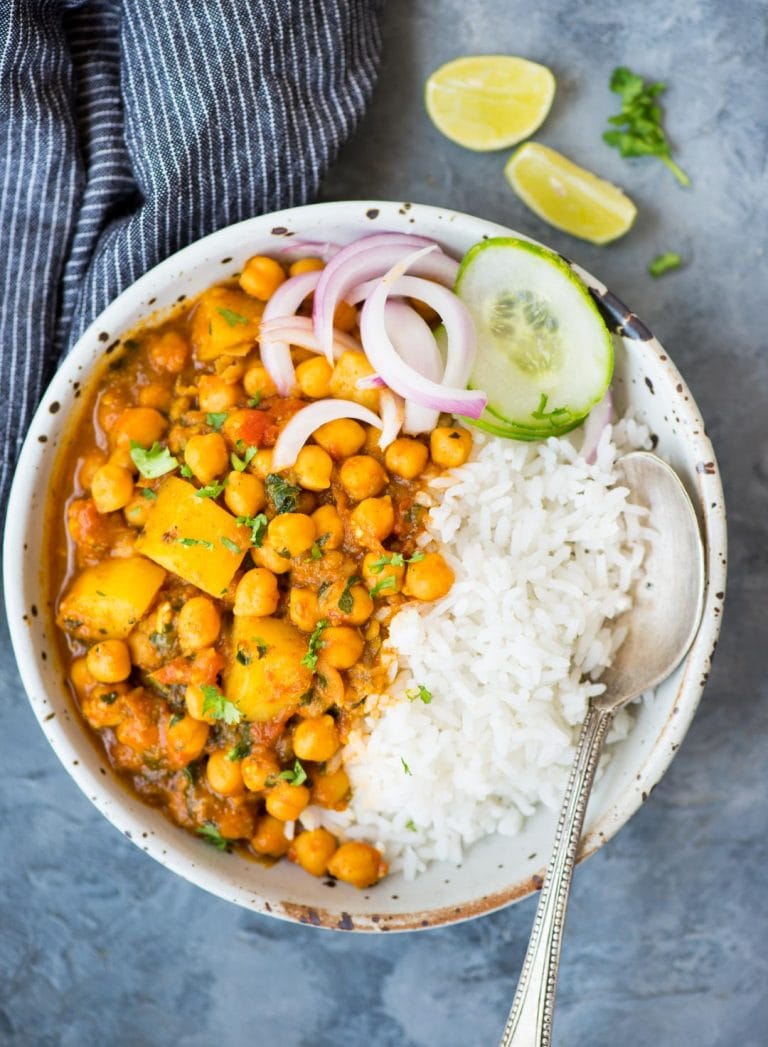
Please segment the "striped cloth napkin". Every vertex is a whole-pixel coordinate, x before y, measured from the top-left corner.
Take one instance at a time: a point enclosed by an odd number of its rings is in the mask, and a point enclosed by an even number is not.
[[[13,466],[34,409],[58,359],[113,297],[164,257],[213,230],[247,217],[311,201],[327,167],[361,116],[374,85],[380,42],[377,17],[383,0],[3,0],[0,21],[0,415],[2,458],[0,492],[4,508]]]

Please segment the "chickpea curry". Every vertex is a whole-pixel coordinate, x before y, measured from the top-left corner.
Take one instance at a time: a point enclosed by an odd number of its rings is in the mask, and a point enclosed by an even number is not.
[[[427,434],[397,437],[381,450],[379,428],[340,416],[317,427],[289,468],[272,469],[273,449],[286,425],[309,404],[338,399],[378,410],[382,393],[359,380],[374,371],[356,344],[359,310],[341,301],[333,319],[341,348],[332,365],[322,354],[290,345],[296,383],[290,395],[280,396],[259,352],[260,321],[266,304],[287,279],[324,268],[321,259],[305,258],[287,267],[264,255],[249,259],[237,280],[212,287],[162,322],[135,330],[108,358],[57,468],[51,568],[67,679],[79,709],[115,768],[142,798],[222,851],[235,847],[269,861],[286,856],[314,876],[332,876],[361,888],[373,885],[387,872],[381,852],[365,842],[340,840],[323,828],[302,830],[301,813],[310,804],[338,811],[346,807],[351,786],[343,765],[344,740],[364,712],[366,696],[386,691],[388,680],[382,649],[390,619],[406,600],[432,601],[447,594],[454,576],[442,555],[420,542],[424,513],[417,496],[425,478],[466,461],[471,448],[471,435],[448,418]],[[308,317],[311,293],[297,311]],[[413,304],[429,320],[427,306]]]

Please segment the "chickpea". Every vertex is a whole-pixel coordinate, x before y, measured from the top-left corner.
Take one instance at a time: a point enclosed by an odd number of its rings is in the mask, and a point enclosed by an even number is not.
[[[357,584],[349,586],[348,581],[340,580],[325,589],[318,602],[319,616],[323,618],[327,618],[334,624],[362,625],[373,613],[374,607],[373,600],[364,586]]]
[[[233,470],[228,473],[224,497],[226,506],[234,515],[252,517],[262,510],[266,504],[266,493],[263,481],[257,477],[245,472]]]
[[[128,687],[124,682],[114,684],[96,684],[87,696],[80,698],[80,707],[83,715],[91,726],[97,730],[109,727],[116,728],[121,724],[125,717],[125,708],[120,700],[128,691]]]
[[[183,371],[190,353],[190,347],[187,341],[177,332],[173,330],[168,330],[156,336],[151,340],[147,353],[151,365],[155,370],[177,375]]]
[[[430,451],[433,462],[437,465],[443,467],[457,467],[463,465],[467,460],[472,448],[472,436],[466,429],[458,427],[437,427],[430,435]]]
[[[243,382],[246,394],[250,397],[256,397],[257,395],[263,398],[272,397],[277,395],[277,390],[273,380],[264,366],[260,364],[255,364],[249,368],[245,374]]]
[[[268,814],[259,818],[256,828],[256,832],[251,841],[251,846],[255,852],[269,857],[278,858],[285,854],[292,843],[285,837],[284,822]]]
[[[357,630],[349,626],[329,626],[323,632],[323,656],[330,666],[337,669],[348,669],[356,663],[362,655],[364,644],[363,640]]]
[[[369,588],[373,588],[384,580],[390,578],[394,578],[394,586],[390,582],[382,589],[383,595],[391,595],[401,590],[405,573],[405,566],[401,566],[388,562],[382,564],[382,558],[386,559],[390,554],[385,553],[383,556],[377,553],[369,552],[364,556],[361,567],[362,575]]]
[[[286,274],[279,262],[267,256],[252,256],[245,264],[239,278],[239,286],[249,295],[266,302],[286,279]]]
[[[334,315],[333,325],[336,329],[346,333],[352,332],[358,321],[358,314],[357,310],[354,306],[342,299],[338,304],[335,310]]]
[[[383,490],[388,481],[387,473],[376,459],[366,455],[357,455],[349,458],[341,464],[339,476],[340,482],[351,499],[358,502],[377,495]]]
[[[167,429],[167,421],[156,409],[148,407],[129,407],[123,411],[109,432],[111,446],[116,447],[130,447],[132,441],[139,443],[142,447],[147,448],[151,447],[155,441],[159,441]]]
[[[129,502],[124,508],[123,514],[126,521],[132,527],[140,528],[144,526],[150,514],[153,503],[153,499],[151,497],[145,497],[142,492],[148,488],[139,488]]]
[[[385,463],[390,472],[406,479],[415,479],[424,469],[430,455],[425,444],[418,440],[402,437],[393,441],[387,448],[385,452]]]
[[[365,428],[353,419],[337,419],[321,426],[314,432],[314,440],[335,459],[340,460],[355,454],[363,447],[366,437]]]
[[[295,755],[301,760],[321,763],[330,759],[340,747],[340,737],[334,718],[327,713],[319,717],[302,720],[295,728],[293,734],[293,747]]]
[[[175,766],[186,766],[201,755],[208,740],[209,730],[208,724],[187,715],[168,724],[166,732],[166,750],[168,762]]]
[[[218,413],[225,412],[234,407],[242,397],[242,387],[237,384],[228,383],[221,376],[215,375],[201,375],[198,380],[198,401],[200,410],[209,413]]]
[[[275,613],[279,599],[279,592],[276,578],[274,572],[262,567],[257,567],[245,573],[237,584],[233,612],[235,616],[244,615],[266,617]]]
[[[244,783],[240,765],[238,761],[232,761],[228,759],[227,751],[219,749],[210,754],[206,767],[206,776],[209,786],[217,793],[222,796],[233,796],[244,791]]]
[[[130,445],[125,444],[113,450],[108,459],[108,464],[118,466],[129,471],[133,477],[138,473],[138,469],[133,460]]]
[[[275,780],[280,772],[280,766],[275,756],[271,752],[257,751],[246,757],[241,762],[241,771],[243,780],[247,789],[256,792],[262,791],[267,787],[267,783]]]
[[[134,488],[133,476],[130,470],[120,465],[109,462],[95,470],[91,484],[91,495],[99,513],[106,513],[120,509],[127,505],[133,496]]]
[[[188,715],[193,719],[208,724],[213,724],[216,722],[214,717],[209,713],[204,712],[205,697],[200,687],[195,684],[189,684],[185,690],[185,703]]]
[[[153,382],[143,387],[139,390],[139,401],[140,405],[156,409],[161,412],[167,413],[170,408],[172,397],[172,392],[168,387],[160,383]]]
[[[299,817],[301,813],[308,804],[310,797],[310,790],[305,785],[291,785],[284,779],[279,779],[267,794],[265,804],[267,812],[281,821],[292,821]]]
[[[96,681],[87,666],[87,657],[81,656],[71,662],[69,676],[72,684],[78,696],[82,698],[92,689]]]
[[[359,379],[374,374],[374,369],[363,352],[352,350],[343,353],[335,365],[330,381],[330,390],[333,397],[340,399],[352,400],[374,411],[378,410],[380,401],[379,390],[375,388],[359,388],[357,384]]]
[[[346,808],[350,793],[350,781],[344,769],[340,768],[334,772],[315,775],[311,792],[312,802],[327,809],[342,810]]]
[[[269,448],[258,449],[252,459],[248,467],[248,471],[260,479],[265,480],[268,475],[273,472],[272,465],[273,450]]]
[[[271,546],[280,553],[287,551],[291,558],[296,557],[309,550],[316,539],[315,525],[311,517],[305,514],[288,512],[275,516],[269,524],[267,534]]]
[[[330,832],[322,827],[314,830],[301,832],[294,838],[288,852],[289,859],[297,863],[306,871],[312,875],[320,877],[326,874],[328,863],[336,849],[337,845],[336,840]]]
[[[89,649],[86,656],[87,669],[96,681],[103,683],[114,683],[126,680],[131,673],[131,659],[129,650],[126,644],[121,640],[112,639],[99,642]]]
[[[260,547],[251,548],[250,553],[252,558],[259,566],[268,570],[277,575],[287,573],[291,568],[291,560],[287,557],[281,556],[279,552],[274,549],[267,536],[263,541]]]
[[[321,258],[317,257],[307,257],[294,261],[289,267],[289,276],[295,276],[314,271],[319,271],[325,268],[325,264]]]
[[[362,544],[367,545],[381,543],[391,534],[394,527],[394,512],[390,496],[379,498],[366,498],[357,505],[351,513],[351,524],[354,535]]]
[[[95,450],[88,453],[81,459],[78,471],[77,478],[79,485],[86,491],[90,490],[93,478],[98,469],[104,465],[106,461],[105,456],[99,451]]]
[[[312,515],[313,520],[318,538],[324,538],[322,549],[328,551],[337,549],[341,546],[344,536],[344,524],[334,505],[321,505]]]
[[[318,597],[313,591],[309,589],[292,586],[290,590],[288,614],[291,622],[303,631],[312,633],[319,619],[318,604]]]
[[[333,461],[329,454],[322,448],[316,445],[306,445],[300,450],[294,466],[297,482],[304,488],[311,491],[319,491],[328,489],[331,484],[331,474],[333,466]]]
[[[226,470],[229,463],[229,456],[227,446],[223,437],[217,433],[191,436],[184,450],[184,459],[194,475],[202,485],[209,484],[219,475]]]
[[[302,394],[311,399],[326,398],[330,396],[330,378],[333,370],[324,356],[314,355],[296,366],[296,379]]]
[[[455,574],[440,553],[427,553],[422,560],[408,565],[403,590],[406,595],[422,600],[436,600],[446,595],[452,586],[455,579]]]
[[[212,646],[219,636],[221,624],[220,613],[215,603],[206,596],[198,596],[190,599],[182,607],[177,618],[177,628],[178,636],[182,649],[186,652],[193,651]]]
[[[387,866],[378,850],[370,845],[355,840],[342,844],[328,861],[328,872],[336,878],[362,889],[373,885],[387,873]]]

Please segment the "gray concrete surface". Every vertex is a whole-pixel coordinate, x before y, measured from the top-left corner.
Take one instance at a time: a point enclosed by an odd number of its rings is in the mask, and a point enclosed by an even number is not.
[[[669,773],[630,825],[576,875],[556,1020],[556,1044],[592,1047],[755,1047],[768,1042],[768,800],[766,786],[768,719],[765,674],[768,561],[768,350],[765,319],[768,266],[766,8],[759,0],[648,0],[644,3],[482,0],[389,0],[384,15],[386,49],[380,82],[370,113],[325,183],[324,196],[399,198],[446,205],[510,224],[559,248],[605,279],[664,341],[699,400],[720,460],[730,509],[731,571],[723,639],[700,711]],[[257,917],[206,895],[153,863],[101,818],[60,767],[32,718],[3,631],[0,661],[3,713],[0,738],[0,1044],[133,1047],[176,1043],[189,1047],[283,1044],[287,1047],[476,1047],[497,1042],[534,915],[533,900],[466,925],[407,937],[330,935]],[[425,118],[420,97],[425,76],[445,59],[472,52],[503,51],[541,60],[553,68],[560,84],[553,111],[539,137],[626,188],[640,206],[637,225],[624,240],[606,249],[588,246],[546,228],[505,188],[502,155],[470,155],[442,139]],[[678,158],[694,183],[684,192],[658,162],[623,160],[599,141],[606,117],[615,107],[606,85],[613,65],[623,63],[668,83],[667,124]],[[686,256],[685,270],[654,282],[644,270],[656,252],[672,249]]]

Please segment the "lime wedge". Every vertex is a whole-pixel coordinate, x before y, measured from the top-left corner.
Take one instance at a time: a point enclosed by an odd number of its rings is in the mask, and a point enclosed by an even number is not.
[[[549,224],[570,234],[596,244],[608,243],[625,234],[632,225],[636,216],[636,208],[633,202],[615,185],[578,166],[557,151],[534,142],[528,142],[515,151],[505,167],[505,174],[512,188],[528,207]]]
[[[448,138],[466,148],[478,151],[489,151],[510,147],[528,137],[538,129],[549,112],[555,92],[555,78],[547,67],[522,58],[504,55],[462,56],[447,63],[431,74],[426,83],[425,101],[427,112],[438,129]]]

